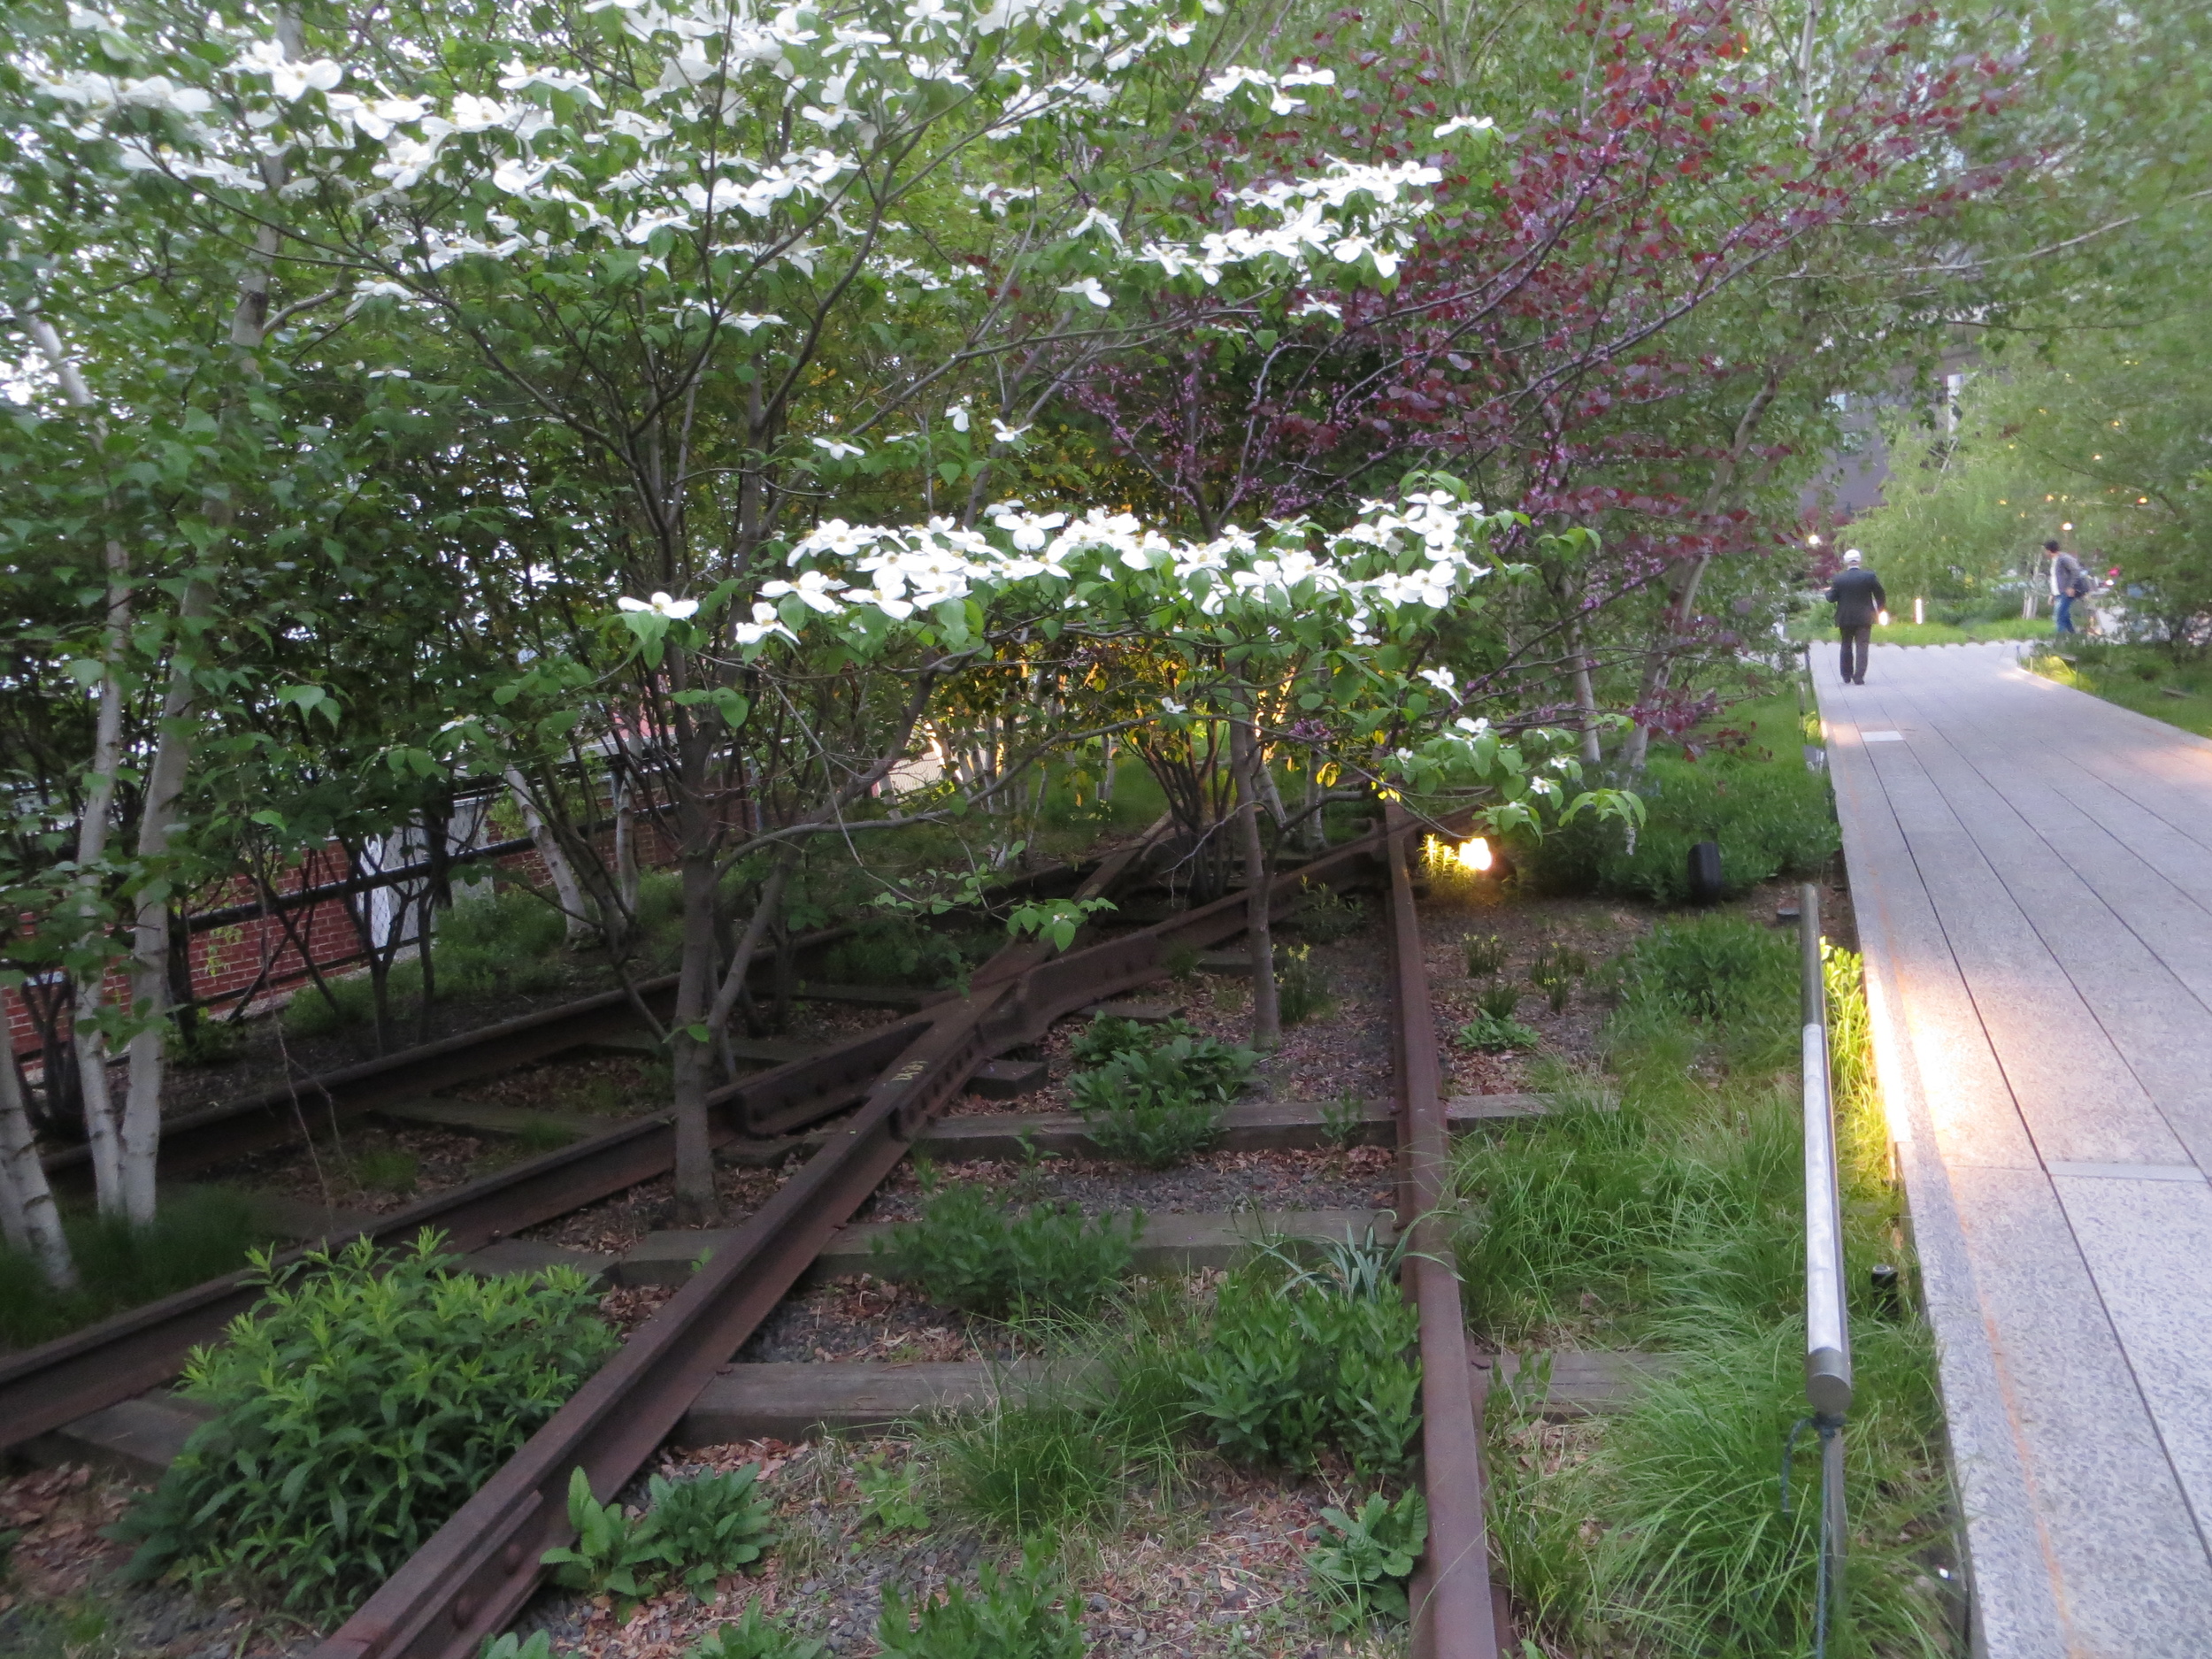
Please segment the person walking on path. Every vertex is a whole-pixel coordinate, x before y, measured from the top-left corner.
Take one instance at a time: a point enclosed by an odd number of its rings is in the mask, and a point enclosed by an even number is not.
[[[1860,551],[1851,549],[1843,554],[1843,568],[1838,572],[1825,597],[1835,606],[1835,619],[1840,640],[1840,674],[1847,684],[1863,685],[1872,626],[1885,611],[1887,596],[1877,574],[1862,567]]]
[[[2058,541],[2049,539],[2043,546],[2052,562],[2051,589],[2055,601],[2055,633],[2059,635],[2075,634],[2071,611],[2074,602],[2088,595],[2090,585],[2084,567],[2075,557],[2062,550]]]

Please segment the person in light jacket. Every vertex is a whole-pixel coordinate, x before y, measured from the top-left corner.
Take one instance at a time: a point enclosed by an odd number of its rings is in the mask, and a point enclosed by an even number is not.
[[[2058,541],[2050,539],[2043,545],[2051,563],[2051,589],[2055,603],[2055,634],[2062,635],[2077,634],[2070,612],[2075,600],[2087,596],[2091,587],[2083,566],[2075,557],[2062,550]]]
[[[1848,549],[1842,556],[1843,568],[1838,572],[1825,597],[1835,606],[1835,619],[1840,640],[1840,673],[1846,683],[1863,685],[1872,626],[1885,614],[1887,596],[1876,573],[1862,567],[1860,550]]]

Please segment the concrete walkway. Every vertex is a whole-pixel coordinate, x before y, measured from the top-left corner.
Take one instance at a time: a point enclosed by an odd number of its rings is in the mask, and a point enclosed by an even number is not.
[[[1978,1652],[2002,1659],[2212,1659],[2212,743],[2026,673],[2009,646],[1875,649],[1864,688],[1840,683],[1832,645],[1813,655],[1872,1003],[1878,1067],[1910,1204],[1968,1525]]]

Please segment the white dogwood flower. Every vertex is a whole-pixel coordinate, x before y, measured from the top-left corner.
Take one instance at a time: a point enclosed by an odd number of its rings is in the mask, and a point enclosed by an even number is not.
[[[1075,283],[1062,286],[1058,292],[1076,296],[1087,300],[1094,305],[1102,309],[1111,307],[1111,297],[1095,277],[1087,277]]]
[[[617,602],[618,610],[630,612],[651,612],[671,619],[685,619],[695,614],[699,608],[699,602],[694,599],[676,599],[665,592],[654,592],[649,600],[642,601],[626,596],[619,597]]]

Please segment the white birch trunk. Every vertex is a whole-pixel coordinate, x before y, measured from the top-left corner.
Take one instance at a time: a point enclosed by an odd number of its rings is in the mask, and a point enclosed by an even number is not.
[[[546,868],[565,920],[567,942],[573,947],[594,937],[591,910],[572,865],[554,832],[537,810],[529,794],[526,781],[518,768],[509,767],[503,775],[524,820],[526,832]]]
[[[96,926],[100,881],[97,868],[106,856],[117,777],[120,764],[123,702],[119,672],[131,624],[131,568],[127,549],[112,536],[105,541],[106,611],[94,739],[76,849],[75,904],[81,925]],[[107,1075],[109,1058],[106,1038],[97,1023],[104,1004],[104,976],[96,970],[78,986],[72,1015],[72,1036],[101,1209],[111,1212],[123,1208],[120,1139]],[[71,407],[86,412],[96,407],[87,385],[50,320],[34,312],[28,322],[35,343],[52,368]],[[95,433],[104,436],[104,422],[91,415]],[[66,1261],[66,1244],[55,1236]]]
[[[130,980],[133,1015],[145,1023],[129,1044],[128,1092],[120,1127],[121,1209],[134,1222],[150,1223],[155,1213],[161,1097],[165,1082],[170,913],[165,893],[158,899],[141,898],[134,922]],[[178,819],[186,777],[196,750],[196,642],[188,626],[213,611],[217,588],[204,570],[188,580],[177,611],[178,629],[140,824],[137,850],[142,860],[164,857]],[[274,224],[264,223],[256,232],[254,252],[241,272],[229,340],[242,372],[258,377],[257,356],[265,341],[271,276],[280,235]],[[204,495],[203,511],[214,534],[203,557],[211,560],[229,537],[236,516],[235,495],[227,490]],[[286,8],[277,16],[276,38],[292,59],[303,55],[303,34],[298,13]],[[273,197],[288,180],[288,169],[280,156],[260,163],[265,189]]]
[[[8,1244],[34,1255],[49,1283],[65,1289],[76,1284],[75,1270],[57,1206],[40,1161],[18,1070],[12,1055],[0,1055],[0,1222],[4,1222]]]

